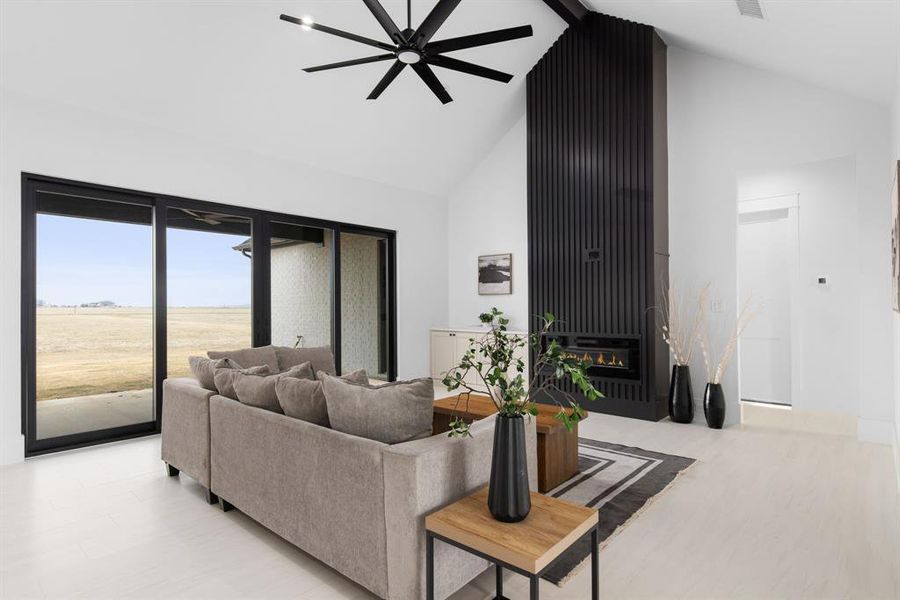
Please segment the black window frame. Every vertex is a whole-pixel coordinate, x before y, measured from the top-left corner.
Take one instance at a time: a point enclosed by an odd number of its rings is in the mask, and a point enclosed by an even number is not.
[[[341,370],[340,269],[340,232],[377,236],[387,242],[388,362],[388,380],[395,381],[397,372],[396,231],[318,218],[117,187],[31,173],[21,172],[21,306],[20,310],[21,354],[21,429],[25,437],[25,457],[160,433],[162,424],[162,383],[167,375],[166,215],[169,208],[229,213],[251,219],[253,246],[251,272],[251,302],[252,344],[257,347],[271,344],[271,221],[332,230],[331,307],[331,342],[338,374]],[[154,421],[72,434],[36,440],[36,232],[37,196],[39,191],[148,206],[152,209],[153,267],[153,331]]]

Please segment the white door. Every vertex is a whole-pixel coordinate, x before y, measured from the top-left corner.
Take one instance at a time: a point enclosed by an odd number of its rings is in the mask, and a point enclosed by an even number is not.
[[[738,230],[738,278],[740,299],[751,297],[756,310],[756,316],[747,327],[740,341],[739,358],[741,399],[791,405],[791,296],[798,243],[796,222],[789,208],[740,214]]]

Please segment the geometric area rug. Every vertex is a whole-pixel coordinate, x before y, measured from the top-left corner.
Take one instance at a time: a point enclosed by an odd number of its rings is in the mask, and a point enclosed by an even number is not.
[[[580,473],[551,491],[548,495],[599,509],[599,541],[601,546],[622,526],[670,484],[683,471],[695,463],[694,459],[676,456],[579,437],[579,459]],[[590,538],[580,541],[561,556],[553,567],[543,575],[543,579],[561,586],[585,564],[590,555]]]

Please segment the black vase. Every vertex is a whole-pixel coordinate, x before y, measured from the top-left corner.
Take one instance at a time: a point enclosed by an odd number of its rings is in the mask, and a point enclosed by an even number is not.
[[[722,429],[725,417],[726,409],[724,394],[721,385],[722,384],[708,383],[704,395],[704,412],[708,426],[714,429]]]
[[[501,414],[496,416],[491,471],[488,496],[488,507],[494,518],[503,522],[519,522],[526,518],[531,508],[525,441],[524,420],[522,416],[506,416]]]
[[[674,365],[673,368],[669,393],[669,415],[672,421],[680,423],[692,423],[694,415],[694,407],[692,393],[692,389],[689,366],[685,365]]]

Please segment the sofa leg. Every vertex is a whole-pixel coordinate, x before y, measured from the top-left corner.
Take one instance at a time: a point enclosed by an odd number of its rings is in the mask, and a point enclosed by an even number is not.
[[[178,476],[180,471],[178,469],[167,463],[166,464],[166,468],[168,476],[171,477]]]
[[[209,489],[207,489],[206,492],[206,497],[208,504],[212,505],[213,504],[217,504],[219,501],[219,497]]]
[[[224,512],[227,512],[235,508],[234,507],[234,506],[223,498],[219,498],[221,510]]]

